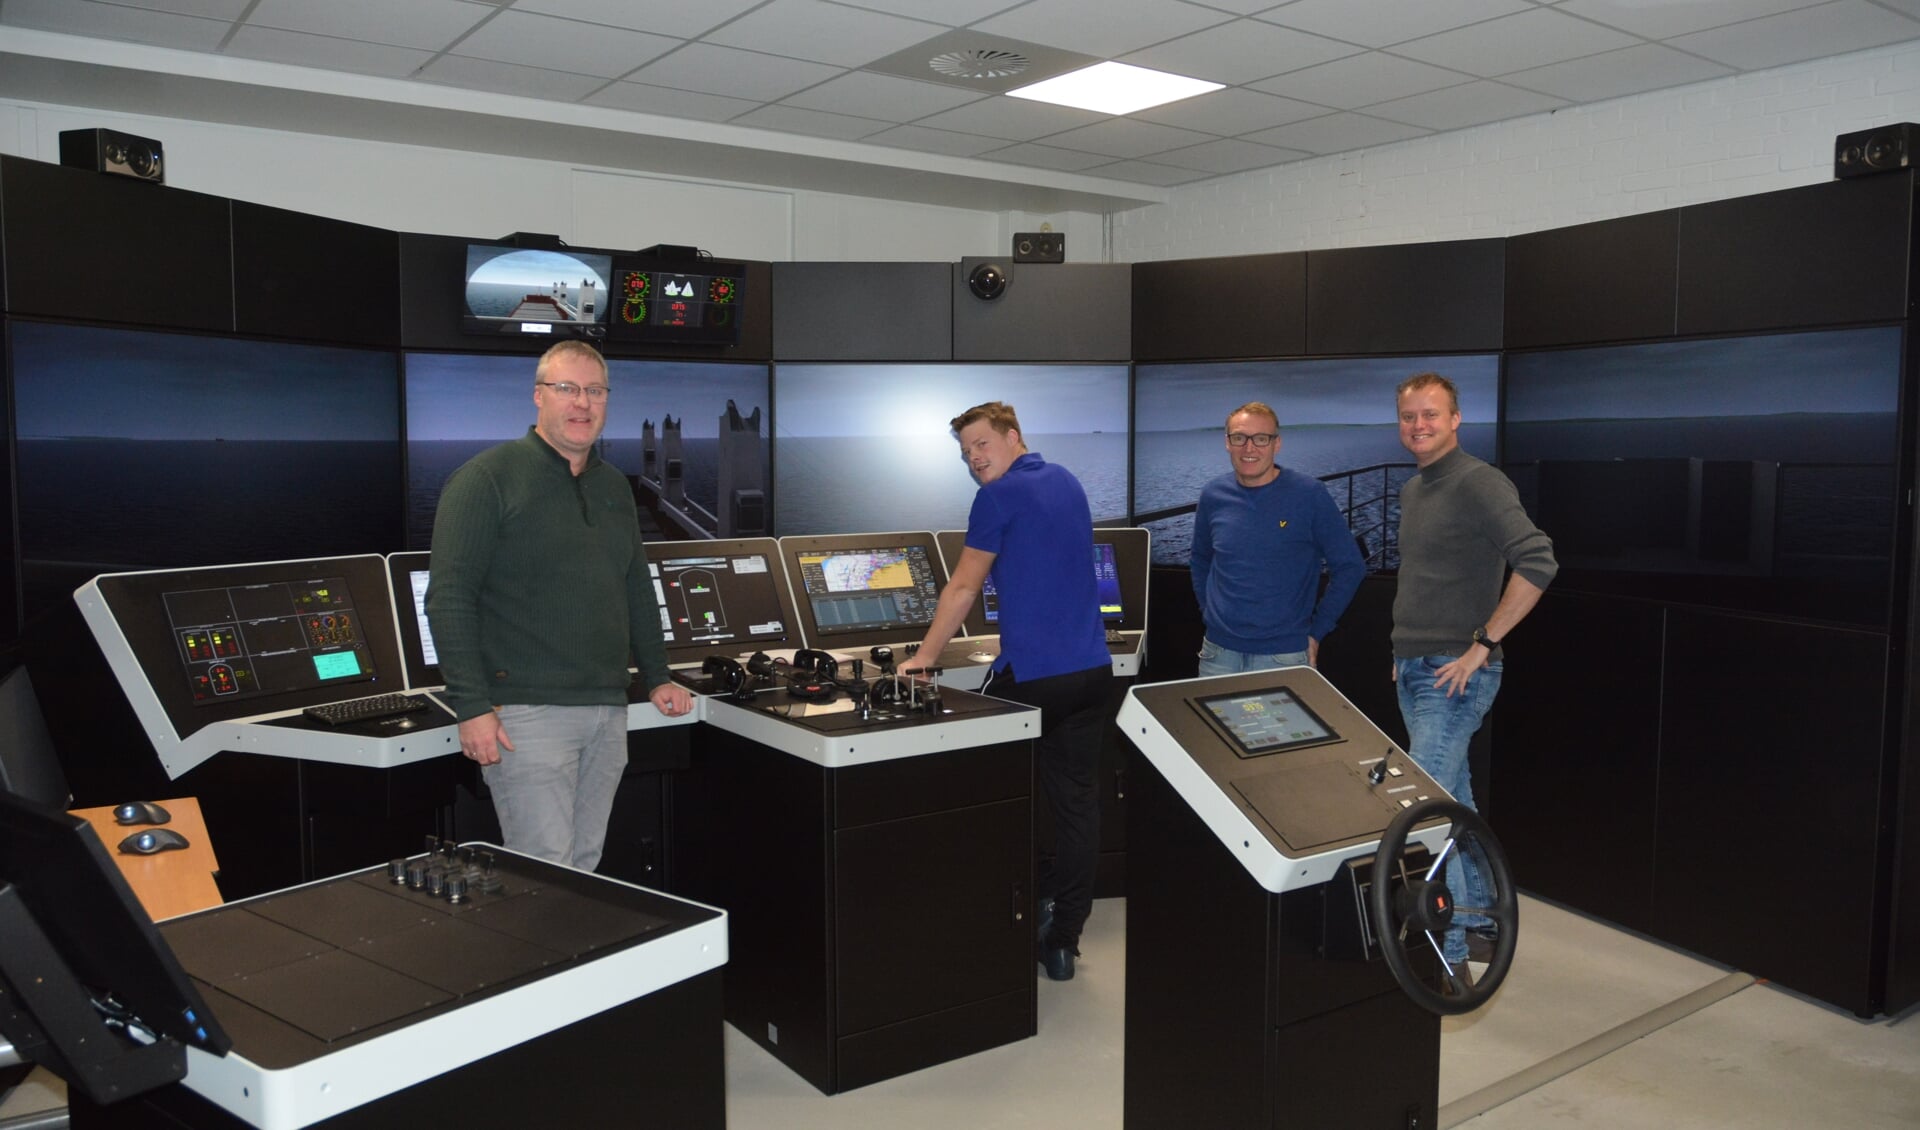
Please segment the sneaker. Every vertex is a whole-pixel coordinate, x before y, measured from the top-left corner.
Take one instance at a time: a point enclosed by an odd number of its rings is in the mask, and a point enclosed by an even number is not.
[[[1481,929],[1466,929],[1467,960],[1484,964],[1492,962],[1498,944],[1497,936]]]
[[[1074,975],[1075,952],[1071,947],[1041,948],[1038,954],[1039,963],[1048,979],[1058,982],[1071,980]]]

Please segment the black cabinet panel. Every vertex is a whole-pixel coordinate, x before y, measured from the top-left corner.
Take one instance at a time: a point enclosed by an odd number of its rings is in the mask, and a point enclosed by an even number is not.
[[[1131,268],[1125,264],[1016,264],[998,258],[990,260],[964,260],[952,269],[953,359],[964,361],[1128,361],[1131,348]],[[967,287],[967,271],[983,261],[998,264],[1010,274],[1005,293],[993,300],[978,299]]]
[[[953,355],[952,307],[953,275],[951,263],[848,262],[844,263],[775,263],[771,272],[774,319],[772,338],[774,356],[782,360],[948,361]]]
[[[1132,277],[1133,358],[1138,361],[1290,356],[1306,351],[1306,309],[1307,253],[1295,252],[1225,258],[1166,261],[1135,264]]]
[[[1664,337],[1674,333],[1679,212],[1669,210],[1511,237],[1506,246],[1505,341],[1510,348]]]
[[[1486,239],[1450,242],[1312,251],[1307,253],[1307,352],[1313,354],[1428,352],[1500,349],[1502,338],[1505,239]]]
[[[233,268],[240,283],[235,292],[235,324],[239,332],[349,344],[392,347],[398,344],[400,324],[398,234],[392,231],[238,201],[233,203]]]
[[[1496,831],[1509,855],[1517,883],[1523,888],[1640,930],[1651,929],[1659,748],[1662,609],[1647,602],[1548,592],[1509,644],[1495,716],[1496,731],[1487,789]]]
[[[464,334],[461,329],[464,312],[464,287],[467,239],[455,237],[402,233],[399,237],[399,278],[402,319],[401,338],[404,347],[411,350],[472,350],[484,348],[493,352],[509,352],[520,343]],[[516,350],[536,355],[550,342],[529,343]]]
[[[1677,331],[1689,335],[1888,320],[1904,317],[1908,309],[1908,257],[1914,184],[1911,172],[1833,182],[1687,207],[1680,210]]]
[[[13,313],[187,329],[230,331],[235,327],[229,203],[226,199],[161,186],[125,177],[13,158],[0,158],[0,200],[3,204],[8,308]]]
[[[1655,881],[1656,936],[1867,1016],[1875,1010],[1874,955],[1880,933],[1875,920],[1888,642],[1885,635],[1676,609],[1668,612],[1668,644],[1664,668]],[[1609,876],[1604,844],[1592,873]]]

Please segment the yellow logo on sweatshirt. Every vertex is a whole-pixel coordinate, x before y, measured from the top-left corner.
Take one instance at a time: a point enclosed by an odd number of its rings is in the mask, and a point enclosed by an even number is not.
[[[1278,526],[1281,528],[1285,528],[1288,524],[1288,520],[1278,520]]]

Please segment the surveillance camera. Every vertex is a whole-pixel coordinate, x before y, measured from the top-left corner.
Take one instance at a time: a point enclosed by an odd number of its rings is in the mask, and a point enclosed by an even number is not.
[[[1008,275],[1006,269],[999,264],[990,262],[980,264],[972,269],[967,278],[969,288],[976,297],[982,300],[993,300],[1005,293],[1008,283]]]

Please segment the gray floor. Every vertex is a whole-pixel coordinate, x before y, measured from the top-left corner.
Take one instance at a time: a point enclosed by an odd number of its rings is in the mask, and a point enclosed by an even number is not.
[[[1478,1013],[1444,1023],[1439,1124],[1477,1130],[1536,1130],[1541,1127],[1688,1128],[1908,1130],[1920,1125],[1920,1024],[1912,1013],[1871,1023],[1539,901],[1526,898],[1514,970],[1496,1000]],[[837,1096],[823,1096],[731,1028],[726,1035],[729,1126],[734,1130],[1097,1128],[1122,1126],[1125,901],[1097,902],[1075,981],[1059,984],[1040,980],[1038,1037]],[[0,1117],[61,1102],[58,1081],[46,1088],[35,1079],[0,1103]]]

